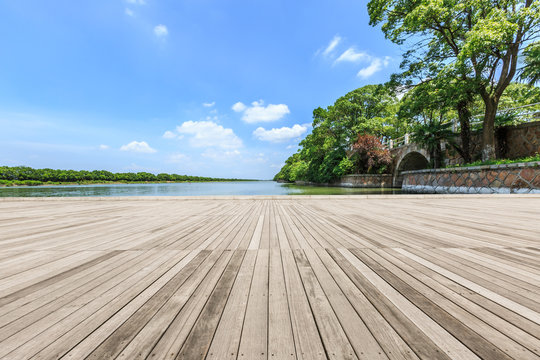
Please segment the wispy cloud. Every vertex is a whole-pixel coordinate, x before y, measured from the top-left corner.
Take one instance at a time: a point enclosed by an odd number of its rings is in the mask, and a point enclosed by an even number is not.
[[[236,149],[243,146],[242,140],[236,135],[232,129],[224,127],[212,121],[186,121],[176,128],[177,133],[182,134],[191,135],[189,142],[192,147],[215,147],[223,149]]]
[[[290,113],[289,107],[285,104],[271,104],[264,106],[263,100],[251,102],[251,106],[247,106],[241,102],[238,102],[232,106],[232,109],[237,112],[243,112],[242,120],[247,123],[251,124],[261,122],[269,122],[276,121],[282,119],[286,115]]]
[[[134,11],[128,8],[125,9],[125,14],[131,17],[133,17],[135,15]]]
[[[163,38],[167,36],[168,34],[168,30],[166,26],[161,24],[160,24],[154,27],[154,34],[159,38]]]
[[[375,57],[376,58],[372,58],[371,62],[367,67],[363,68],[358,72],[357,76],[361,78],[366,79],[370,77],[384,68],[388,66],[390,59],[388,56],[383,59]]]
[[[215,102],[211,102],[207,103],[205,103],[201,104],[205,107],[209,107],[208,108],[215,106]]]
[[[331,41],[329,43],[326,48],[322,51],[322,55],[327,56],[331,54],[341,42],[342,40],[341,36],[335,35]]]
[[[307,126],[295,124],[294,126],[290,127],[272,128],[274,129],[267,130],[262,127],[258,127],[253,133],[256,138],[263,141],[267,141],[277,143],[287,141],[299,137],[304,134],[307,130]]]
[[[139,142],[137,141],[133,141],[128,144],[121,146],[120,150],[123,151],[133,152],[144,153],[154,153],[158,151],[150,147],[148,143],[144,141]]]
[[[125,0],[126,2],[127,3],[135,5],[144,5],[146,4],[145,0]]]
[[[355,63],[358,62],[363,61],[370,58],[371,57],[367,54],[363,52],[358,52],[352,47],[350,47],[339,56],[335,61],[335,63],[344,62],[351,62]]]
[[[99,144],[99,149],[102,150],[106,150],[110,148],[108,145],[101,144],[100,146]]]

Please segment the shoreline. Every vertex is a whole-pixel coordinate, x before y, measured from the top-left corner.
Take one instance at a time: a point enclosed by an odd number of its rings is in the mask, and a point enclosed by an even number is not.
[[[536,199],[540,198],[540,194],[416,194],[412,193],[410,194],[389,195],[381,194],[331,195],[214,195],[158,196],[94,196],[72,197],[0,197],[0,202],[13,201],[100,201],[169,201],[192,200],[331,200],[345,200],[356,199],[383,200],[388,199],[413,200],[455,199],[477,199],[526,198]]]
[[[115,182],[52,182],[37,184],[0,184],[0,188],[28,187],[56,186],[60,186],[97,185],[119,185],[142,184],[147,184],[188,183],[215,183],[238,182],[251,182],[268,181],[272,180],[228,180],[226,181],[154,181],[148,182],[144,181],[138,182],[121,182],[123,181]],[[39,181],[37,180],[27,180],[30,181]]]

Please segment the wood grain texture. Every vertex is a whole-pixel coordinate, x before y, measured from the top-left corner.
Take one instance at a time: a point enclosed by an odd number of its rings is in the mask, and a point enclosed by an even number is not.
[[[292,359],[540,359],[540,197],[531,196],[474,196],[314,197],[168,198],[0,199],[0,359],[17,359]]]

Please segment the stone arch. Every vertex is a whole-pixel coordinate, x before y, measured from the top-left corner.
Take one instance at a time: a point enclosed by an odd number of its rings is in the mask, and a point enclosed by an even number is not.
[[[403,178],[400,174],[402,171],[417,170],[429,168],[430,164],[430,157],[428,153],[424,149],[420,148],[415,145],[411,145],[397,153],[394,161],[393,172],[393,187],[401,187]]]
[[[411,151],[403,156],[401,160],[397,163],[396,168],[396,172],[398,173],[402,171],[417,170],[429,168],[429,162],[428,157],[421,153],[417,151]]]

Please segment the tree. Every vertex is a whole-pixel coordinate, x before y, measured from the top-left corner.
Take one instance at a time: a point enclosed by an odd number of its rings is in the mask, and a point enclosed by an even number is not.
[[[520,78],[523,80],[528,81],[530,85],[532,85],[540,81],[540,42],[530,43],[525,49],[523,53],[525,57],[524,63],[525,63],[524,67],[521,70]]]
[[[382,30],[387,38],[396,43],[403,44],[410,40],[417,40],[405,54],[405,64],[420,73],[422,69],[437,70],[435,76],[452,74],[481,96],[484,103],[484,114],[482,140],[482,159],[487,160],[495,157],[495,136],[494,132],[495,118],[500,98],[516,74],[519,54],[524,45],[534,40],[540,34],[540,2],[531,0],[371,0],[368,5],[371,26],[382,23]]]
[[[442,154],[441,141],[448,141],[452,145],[456,145],[452,140],[454,134],[451,129],[451,123],[443,123],[436,119],[433,120],[424,124],[418,124],[415,128],[411,139],[416,143],[424,147],[429,151],[433,168],[440,168],[442,161]]]
[[[378,137],[367,134],[359,134],[356,141],[352,146],[352,153],[351,160],[353,164],[353,170],[357,173],[383,173],[387,171],[392,161],[392,158],[389,150],[383,147]]]
[[[334,104],[324,109],[319,107],[313,111],[313,130],[300,142],[301,150],[290,157],[274,179],[279,180],[291,181],[298,180],[305,180],[318,183],[328,183],[343,175],[349,167],[345,160],[347,157],[346,153],[357,139],[358,133],[368,133],[380,137],[398,137],[404,134],[406,130],[406,123],[396,116],[398,101],[393,92],[389,88],[382,85],[368,85],[350,92],[336,100]]]

